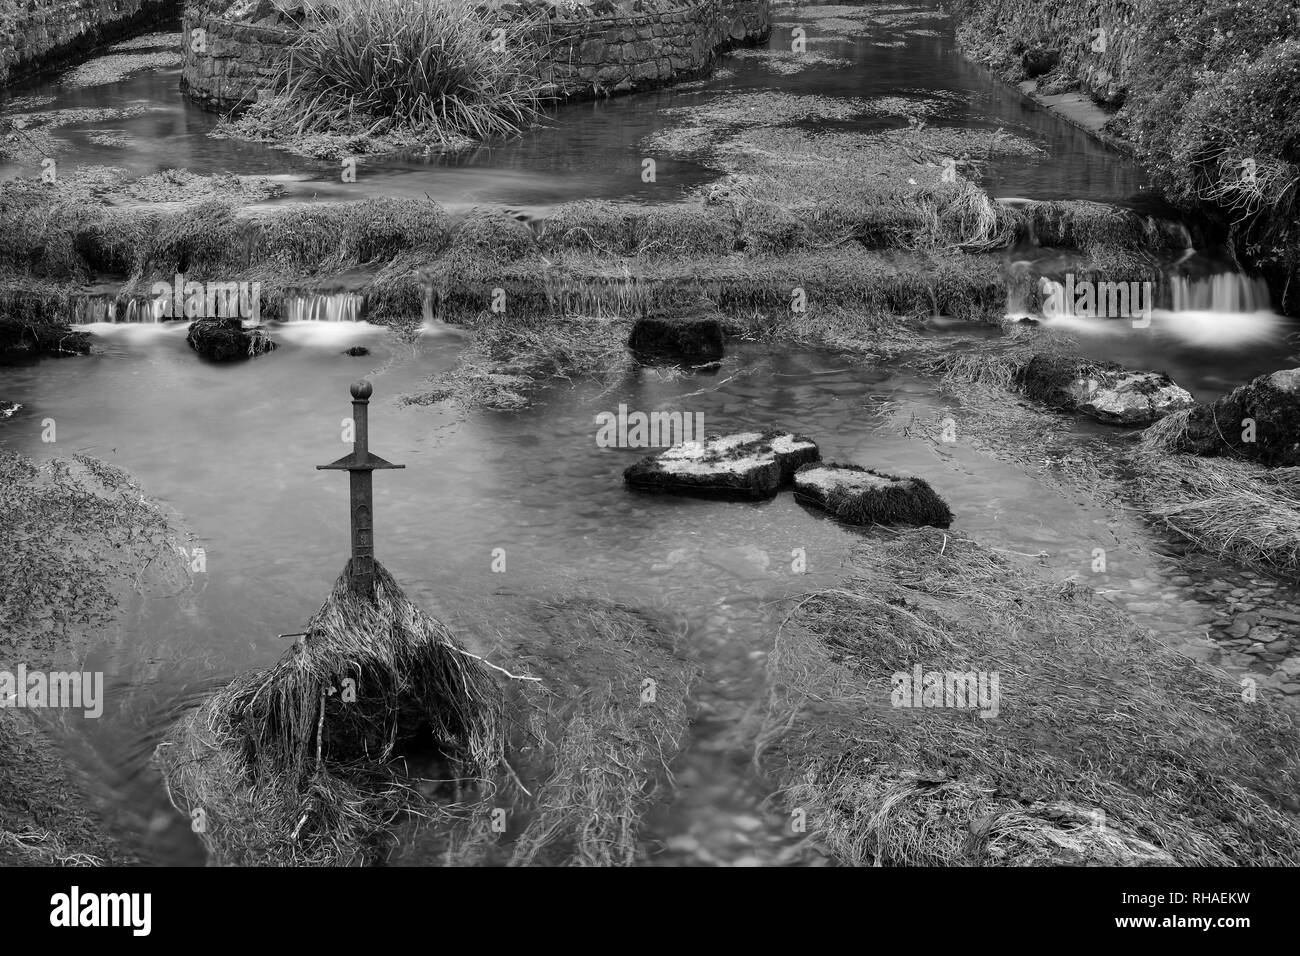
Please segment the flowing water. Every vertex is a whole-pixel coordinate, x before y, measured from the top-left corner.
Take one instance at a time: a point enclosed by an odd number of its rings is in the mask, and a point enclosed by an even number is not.
[[[739,93],[770,91],[828,97],[939,96],[944,110],[930,125],[1008,130],[1043,145],[1042,156],[995,159],[988,167],[986,184],[993,195],[1042,199],[1075,198],[1140,205],[1150,203],[1140,167],[1099,144],[1087,134],[1047,113],[957,54],[948,20],[897,21],[898,10],[926,10],[926,4],[895,5],[860,33],[843,37],[821,20],[800,15],[795,8],[776,7],[769,50],[790,50],[793,25],[804,27],[810,52],[845,61],[846,65],[822,64],[791,74],[776,73],[752,57],[723,57],[715,78],[638,95],[563,105],[546,125],[507,141],[431,157],[408,156],[366,160],[355,183],[342,183],[337,162],[314,161],[256,144],[208,137],[218,118],[192,105],[179,94],[180,67],[142,71],[115,82],[75,88],[45,79],[11,91],[13,96],[53,100],[29,111],[146,107],[141,115],[71,123],[54,134],[70,147],[60,166],[117,166],[138,175],[181,166],[195,173],[272,176],[285,181],[287,199],[358,199],[367,196],[428,196],[452,208],[494,203],[540,215],[557,203],[586,198],[671,202],[680,200],[686,191],[716,178],[719,172],[699,162],[670,158],[646,149],[646,137],[689,120],[663,112],[668,108],[699,105]],[[851,132],[907,127],[906,117],[892,115],[834,124]],[[642,181],[642,159],[656,157],[656,182]],[[40,170],[0,165],[0,177],[38,174]],[[123,134],[114,146],[93,135],[108,131]]]
[[[489,647],[493,601],[578,589],[657,609],[687,627],[687,648],[705,670],[693,697],[690,739],[676,767],[680,795],[647,822],[656,862],[778,863],[788,840],[734,730],[761,695],[764,663],[783,597],[834,580],[859,533],[804,508],[786,494],[758,505],[639,495],[625,489],[620,472],[644,450],[597,447],[595,415],[619,408],[703,413],[708,432],[778,426],[814,437],[825,458],[924,476],[953,507],[956,529],[998,549],[1039,557],[1048,575],[1079,578],[1196,657],[1221,659],[1209,635],[1221,585],[1264,588],[1280,601],[1299,602],[1300,594],[1187,554],[1125,510],[1055,478],[1051,466],[938,438],[932,421],[956,409],[932,382],[904,370],[864,366],[822,350],[735,344],[715,376],[640,369],[615,382],[554,387],[523,412],[471,412],[394,401],[457,361],[463,334],[432,325],[412,344],[360,321],[356,297],[299,297],[270,331],[282,347],[267,357],[228,367],[201,362],[186,345],[184,323],[161,322],[149,301],[121,306],[134,316],[86,313],[97,348],[91,356],[2,369],[3,398],[25,406],[0,431],[0,447],[40,459],[86,452],[124,468],[176,513],[206,552],[206,569],[187,592],[135,598],[88,662],[107,673],[116,707],[75,729],[103,763],[106,797],[141,852],[156,862],[200,863],[203,853],[148,765],[149,749],[179,707],[205,685],[276,659],[319,604],[343,564],[348,538],[345,480],[313,467],[340,457],[349,381],[372,380],[371,443],[376,453],[408,467],[376,478],[376,554],[420,605],[455,624],[473,651]],[[665,121],[655,110],[682,99],[763,85],[841,95],[878,95],[923,87],[959,91],[971,105],[959,122],[1017,128],[1048,144],[1048,158],[1004,163],[992,170],[992,191],[1031,199],[1069,196],[1138,203],[1142,176],[1133,166],[961,61],[946,32],[885,49],[857,39],[835,50],[859,65],[774,78],[749,59],[728,64],[734,75],[687,89],[563,108],[548,129],[454,160],[387,163],[363,177],[365,191],[539,207],[580,196],[668,200],[714,174],[703,167],[660,165],[660,185],[639,182],[639,141]],[[1138,367],[1164,367],[1200,397],[1210,398],[1262,371],[1298,364],[1290,331],[1241,280],[1188,280],[1146,329],[1121,321],[1075,320],[1084,348]],[[157,109],[121,125],[133,144],[108,156],[76,149],[80,161],[213,171],[294,173],[300,194],[342,195],[323,168],[282,154],[205,139],[212,120],[178,98],[172,70],[60,96],[59,105],[143,100]],[[1070,425],[1077,437],[1121,441],[1107,428],[1081,421]],[[936,316],[931,334],[943,337],[976,331]],[[1089,571],[1094,547],[1107,549],[1109,571],[1100,579]],[[58,443],[42,443],[40,422],[58,422]],[[507,573],[490,569],[495,548],[506,551]],[[798,549],[806,555],[806,574],[791,569]],[[364,358],[342,354],[353,345],[371,350]]]

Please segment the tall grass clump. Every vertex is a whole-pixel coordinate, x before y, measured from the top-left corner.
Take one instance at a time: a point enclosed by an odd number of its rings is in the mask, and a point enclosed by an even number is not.
[[[470,0],[347,0],[307,0],[298,23],[301,33],[274,84],[279,93],[260,106],[260,121],[269,126],[279,125],[297,135],[347,132],[377,137],[390,133],[415,133],[427,140],[455,141],[516,133],[535,122],[547,88],[534,69],[542,44],[540,22],[527,19],[495,20]]]

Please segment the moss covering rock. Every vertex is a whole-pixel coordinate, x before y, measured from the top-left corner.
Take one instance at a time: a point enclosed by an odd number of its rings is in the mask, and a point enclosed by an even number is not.
[[[227,362],[251,358],[273,350],[278,346],[260,329],[245,330],[240,319],[219,319],[199,319],[191,323],[186,339],[188,345],[206,359],[216,362]]]
[[[864,525],[879,524],[929,525],[946,528],[954,518],[948,506],[925,480],[915,477],[901,477],[854,465],[811,463],[802,466],[796,471],[793,479],[796,496],[814,503],[839,519],[848,523]]]
[[[698,312],[694,314],[645,316],[634,323],[629,335],[628,347],[642,364],[676,363],[681,362],[696,365],[715,363],[725,354],[725,337],[722,322],[718,316]]]
[[[1038,354],[1016,372],[1016,383],[1021,391],[1028,396],[1058,409],[1081,412],[1106,423],[1134,427],[1147,425],[1173,412],[1191,407],[1194,403],[1193,397],[1162,372],[1132,372],[1115,363],[1096,362],[1070,355],[1054,354]]]
[[[1212,403],[1196,405],[1151,433],[1152,442],[1166,450],[1209,456],[1234,456],[1271,467],[1300,465],[1300,368],[1276,371],[1256,378]]]
[[[819,459],[820,454],[815,442],[783,431],[738,433],[677,445],[655,455],[648,456],[625,470],[624,479],[629,486],[640,490],[759,499],[770,497],[789,481],[800,466]]]

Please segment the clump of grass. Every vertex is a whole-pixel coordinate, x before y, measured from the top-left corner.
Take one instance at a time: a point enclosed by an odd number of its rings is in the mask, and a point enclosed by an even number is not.
[[[765,314],[758,313],[739,323],[741,336],[771,344],[790,343],[812,348],[830,348],[839,353],[874,359],[891,359],[925,348],[920,321],[845,307],[830,306],[803,314],[795,314],[788,311]]]
[[[413,0],[308,0],[297,25],[301,32],[273,85],[277,93],[260,107],[260,123],[301,136],[349,131],[368,136],[411,131],[432,142],[459,142],[465,135],[477,139],[520,132],[536,121],[546,88],[535,71],[541,22],[522,18],[498,21],[472,0],[441,0],[437,4]],[[493,45],[493,29],[505,30],[504,43]]]
[[[1053,582],[1025,564],[991,552],[962,535],[918,528],[889,539],[867,539],[856,549],[844,583],[803,597],[782,627],[768,665],[773,688],[758,757],[784,783],[784,802],[805,812],[810,842],[838,862],[857,865],[1295,865],[1300,859],[1300,825],[1288,807],[1300,773],[1296,717],[1267,699],[1246,700],[1234,679],[1171,651],[1120,611],[1070,582]],[[997,710],[894,706],[897,674],[910,674],[918,663],[926,671],[998,674]]]
[[[109,621],[123,594],[114,581],[131,581],[138,589],[160,580],[173,590],[188,581],[184,563],[176,557],[180,543],[163,512],[126,473],[86,455],[54,459],[38,464],[25,457],[0,450],[0,491],[6,506],[0,510],[0,536],[6,541],[6,560],[0,563],[0,654],[11,660],[42,658],[53,648],[82,652],[81,638],[97,634]]]
[[[1129,458],[1134,469],[1138,496],[1149,518],[1207,553],[1228,557],[1246,565],[1293,577],[1300,569],[1300,467],[1267,468],[1251,462],[1222,458],[1206,459],[1190,455],[1169,453],[1165,447],[1186,425],[1187,412],[1175,412],[1144,431],[1138,450]]]
[[[607,258],[626,256],[642,258],[679,258],[730,253],[736,243],[726,217],[695,203],[649,206],[589,200],[561,205],[545,222],[538,240],[543,249],[585,251]]]
[[[518,409],[531,403],[530,393],[546,385],[586,377],[601,377],[612,383],[631,371],[635,364],[626,346],[630,323],[625,320],[605,320],[575,317],[551,319],[503,319],[493,314],[473,320],[470,326],[472,339],[455,368],[435,379],[427,391],[402,397],[407,404],[428,404],[450,400],[463,408]]]
[[[549,767],[533,800],[528,801],[528,821],[512,847],[510,865],[630,865],[644,861],[645,851],[639,839],[640,822],[655,799],[672,786],[671,764],[687,731],[689,691],[699,669],[675,653],[671,639],[652,618],[627,605],[574,596],[540,605],[538,619],[545,641],[535,638],[517,649],[527,659],[538,659],[538,669],[549,675],[536,696],[522,737],[539,743],[529,767]],[[581,673],[573,664],[560,663],[582,661]]]
[[[216,864],[338,865],[375,860],[384,848],[384,835],[406,812],[417,807],[429,813],[392,762],[403,744],[432,745],[459,778],[482,778],[496,769],[505,751],[501,692],[487,668],[460,648],[447,628],[409,601],[390,574],[377,564],[373,600],[352,590],[350,561],[323,605],[309,623],[303,640],[271,667],[240,676],[181,721],[156,752],[172,801],[191,819],[200,811],[204,825],[199,835]]]
[[[1163,229],[1157,220],[1142,217],[1130,210],[1105,204],[1078,200],[1064,201],[1043,201],[1028,203],[1019,212],[1024,226],[1039,245],[1089,250],[1110,248],[1154,250],[1164,248],[1181,248],[1184,240],[1174,231]]]

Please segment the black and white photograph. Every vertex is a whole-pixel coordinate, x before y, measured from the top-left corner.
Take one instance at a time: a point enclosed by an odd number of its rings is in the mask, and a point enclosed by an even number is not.
[[[1300,857],[1300,6],[1278,0],[0,0],[0,880],[11,917],[36,931],[193,942],[197,918],[166,894],[279,894],[289,913],[340,894],[358,911],[419,913],[435,886],[542,895],[502,869],[620,868],[591,891],[664,893],[636,869],[693,870],[676,892],[778,900],[830,885],[902,920],[933,918],[924,896],[1019,895],[1025,921],[1059,904],[1051,935],[1248,941]],[[748,884],[708,870],[779,870]],[[583,884],[577,872],[547,878],[554,894]]]

